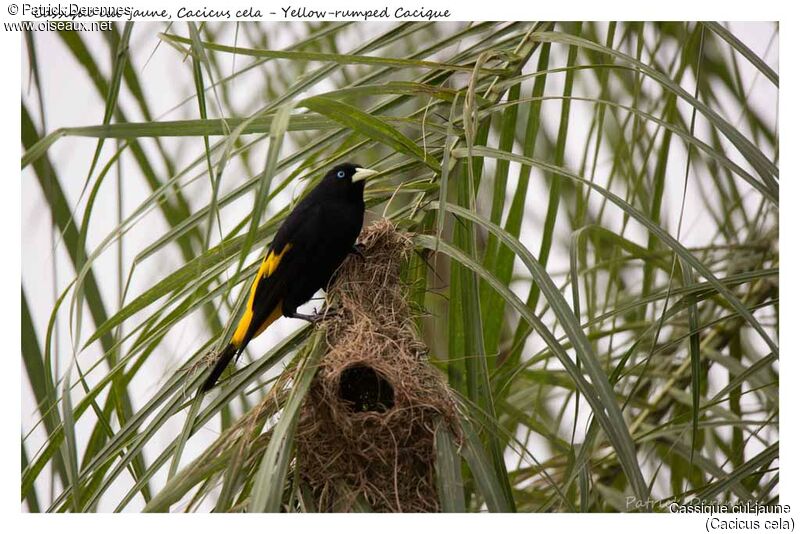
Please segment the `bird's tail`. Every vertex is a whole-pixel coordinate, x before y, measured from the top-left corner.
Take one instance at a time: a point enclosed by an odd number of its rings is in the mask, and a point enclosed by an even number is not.
[[[209,376],[201,387],[200,392],[203,393],[207,392],[213,388],[227,366],[237,353],[237,348],[232,344],[228,344],[219,354],[216,362]]]

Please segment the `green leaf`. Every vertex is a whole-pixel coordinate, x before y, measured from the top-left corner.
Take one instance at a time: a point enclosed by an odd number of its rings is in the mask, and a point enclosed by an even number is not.
[[[437,425],[434,440],[434,445],[436,452],[436,467],[437,487],[442,512],[461,513],[466,511],[464,499],[464,492],[459,455],[449,429],[441,420]]]
[[[440,169],[438,162],[421,150],[414,142],[388,123],[365,112],[351,105],[321,96],[316,96],[301,100],[297,105],[326,116],[346,127],[358,132],[367,138],[381,143],[402,153],[416,158],[438,173]]]
[[[506,492],[503,487],[507,482],[498,478],[498,472],[493,467],[493,463],[484,449],[480,439],[467,419],[462,419],[461,424],[464,437],[464,444],[461,451],[475,479],[476,484],[490,512],[510,512],[514,510],[514,504],[507,499]]]
[[[519,255],[536,278],[535,282],[541,285],[544,296],[557,312],[561,324],[573,343],[592,380],[592,385],[588,384],[580,371],[551,333],[538,317],[492,275],[459,250],[442,243],[443,251],[482,277],[512,305],[537,331],[566,368],[582,393],[591,405],[595,414],[620,457],[623,468],[637,496],[645,501],[649,493],[644,482],[631,437],[612,390],[577,321],[558,290],[533,256],[513,238],[486,220],[457,206],[448,205],[446,209],[464,218],[468,218],[492,231]],[[416,236],[417,242],[430,249],[429,236]]]
[[[658,237],[665,244],[676,252],[680,258],[697,271],[721,294],[758,333],[773,352],[778,353],[778,348],[774,340],[766,332],[762,326],[743,305],[737,297],[721,284],[709,269],[699,261],[680,243],[647,217],[615,194],[574,174],[562,168],[556,170],[553,165],[533,159],[501,152],[486,148],[476,148],[475,152],[488,157],[494,157],[500,159],[508,159],[522,163],[557,172],[565,178],[588,185],[593,190],[604,196],[630,216],[639,222]],[[458,155],[462,156],[467,154],[457,149]]]
[[[472,67],[427,61],[347,54],[336,54],[300,51],[284,51],[235,47],[206,42],[202,42],[202,46],[206,49],[219,52],[232,53],[237,55],[276,59],[286,59],[298,61],[308,61],[331,62],[344,65],[353,64],[382,66],[400,68],[419,68],[458,71],[471,72]],[[161,34],[160,38],[173,43],[192,44],[191,39],[171,34]]]
[[[310,341],[290,394],[280,418],[273,431],[269,443],[254,479],[254,483],[249,508],[249,512],[276,512],[280,511],[288,468],[294,443],[294,433],[301,408],[316,372],[319,361],[326,348],[324,341],[324,331],[319,330]]]

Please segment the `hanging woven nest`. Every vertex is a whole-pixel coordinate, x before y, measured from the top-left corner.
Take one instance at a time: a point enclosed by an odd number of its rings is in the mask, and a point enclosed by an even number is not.
[[[364,229],[361,236],[363,259],[353,254],[344,262],[328,292],[328,299],[337,312],[324,321],[328,346],[301,412],[297,433],[298,467],[302,479],[310,488],[318,511],[348,511],[365,502],[374,511],[399,512],[438,511],[434,464],[434,435],[438,424],[445,424],[456,433],[456,409],[453,397],[439,372],[427,362],[425,346],[418,338],[407,300],[407,291],[400,278],[401,267],[414,251],[410,237],[397,231],[389,221],[381,220]]]

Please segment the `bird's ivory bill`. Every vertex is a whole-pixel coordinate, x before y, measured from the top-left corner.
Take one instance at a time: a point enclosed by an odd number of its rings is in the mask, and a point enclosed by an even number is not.
[[[355,182],[367,179],[375,175],[379,172],[374,170],[363,168],[357,168],[352,178],[352,181]]]

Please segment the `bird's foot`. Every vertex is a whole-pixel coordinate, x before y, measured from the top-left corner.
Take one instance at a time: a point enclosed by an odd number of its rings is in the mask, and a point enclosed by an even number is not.
[[[329,308],[323,312],[318,312],[315,307],[313,314],[304,314],[296,312],[289,316],[290,317],[304,320],[313,324],[317,324],[326,318],[339,314],[341,310],[338,308]]]
[[[319,313],[311,314],[304,314],[295,312],[289,317],[304,320],[313,324],[319,323],[324,317],[324,315]]]
[[[326,314],[324,313],[319,313],[315,307],[313,314],[304,314],[296,312],[290,315],[289,317],[304,320],[313,324],[317,324],[325,318]]]

